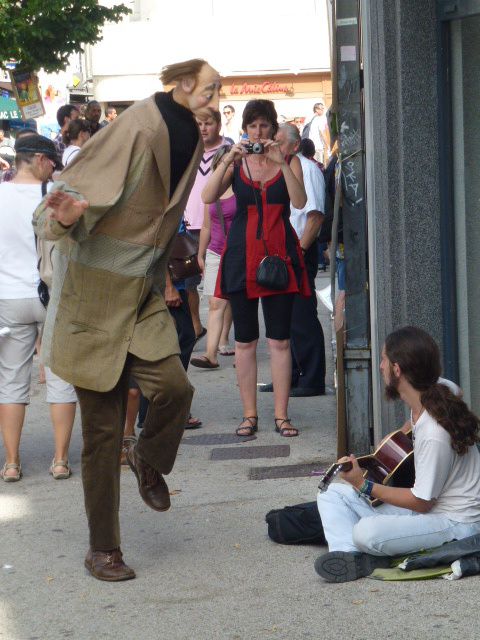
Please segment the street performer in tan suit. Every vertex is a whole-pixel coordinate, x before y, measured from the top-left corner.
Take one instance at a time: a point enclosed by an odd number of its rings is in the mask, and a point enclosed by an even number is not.
[[[137,478],[141,497],[149,507],[161,512],[170,508],[169,490],[162,476],[171,472],[188,415],[193,391],[181,364],[176,332],[163,297],[167,258],[197,172],[204,148],[194,119],[208,108],[218,108],[219,74],[203,60],[192,60],[163,68],[161,79],[164,84],[176,83],[172,92],[157,94],[132,106],[85,144],[33,215],[38,236],[56,241],[53,284],[42,345],[45,360],[56,374],[75,385],[81,409],[83,438],[82,475],[91,544],[84,565],[97,579],[115,581],[134,578],[136,573],[123,562],[120,549],[119,510],[120,456],[130,376],[135,379],[150,406],[138,444],[128,451],[128,461]]]

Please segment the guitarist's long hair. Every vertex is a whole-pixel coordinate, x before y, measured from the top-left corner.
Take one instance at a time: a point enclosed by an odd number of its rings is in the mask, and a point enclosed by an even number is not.
[[[457,396],[446,386],[437,382],[441,374],[440,354],[438,346],[431,336],[421,329],[411,326],[406,326],[390,334],[385,340],[385,352],[391,364],[398,363],[402,373],[413,388],[421,393],[421,403],[425,409],[450,435],[452,448],[460,455],[465,454],[470,446],[474,445],[479,439],[479,418],[473,414],[463,400]]]

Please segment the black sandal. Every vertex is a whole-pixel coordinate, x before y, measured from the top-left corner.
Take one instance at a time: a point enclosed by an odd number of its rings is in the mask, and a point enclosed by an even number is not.
[[[281,435],[279,436],[286,437],[295,437],[299,435],[299,430],[292,426],[291,425],[291,419],[287,418],[284,419],[280,418],[275,418],[275,431]],[[283,426],[285,424],[288,426]],[[277,424],[280,422],[280,425]]]
[[[247,421],[251,424],[242,426],[242,425],[237,428],[235,432],[237,436],[242,437],[249,437],[258,431],[258,416],[252,416],[248,417],[242,417],[242,423]],[[239,433],[239,431],[247,431],[247,433]]]

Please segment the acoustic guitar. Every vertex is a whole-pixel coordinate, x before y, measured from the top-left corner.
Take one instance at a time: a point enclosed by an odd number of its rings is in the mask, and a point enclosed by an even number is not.
[[[410,432],[408,434],[401,430],[397,430],[385,437],[373,454],[357,457],[358,465],[365,470],[364,477],[376,483],[391,486],[409,488],[413,487],[415,476],[413,454],[413,445]],[[350,461],[342,463],[335,463],[327,470],[320,481],[319,488],[321,492],[326,491],[330,483],[339,472],[348,471],[353,467]],[[375,507],[382,503],[379,499],[369,498],[365,496],[370,502]]]

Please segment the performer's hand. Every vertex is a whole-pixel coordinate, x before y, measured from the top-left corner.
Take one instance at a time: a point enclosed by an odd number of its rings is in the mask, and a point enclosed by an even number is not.
[[[364,471],[361,469],[355,456],[353,455],[343,457],[337,461],[340,463],[345,462],[352,462],[352,470],[345,472],[341,472],[340,476],[346,481],[356,488],[359,489],[362,485],[364,481]]]
[[[10,165],[7,161],[0,157],[0,169],[4,170],[8,170],[10,169]]]
[[[175,286],[167,284],[165,288],[165,302],[168,307],[180,307],[182,303],[182,299],[178,290]]]
[[[205,261],[203,257],[199,255],[197,257],[198,264],[203,274],[205,267]]]
[[[286,164],[285,158],[283,154],[280,149],[280,143],[276,141],[271,140],[262,141],[265,148],[265,156],[270,160],[277,164]]]
[[[50,216],[51,219],[56,220],[66,227],[70,226],[76,223],[90,204],[85,200],[80,201],[75,199],[67,193],[60,191],[55,191],[46,198],[46,206],[52,209]]]

